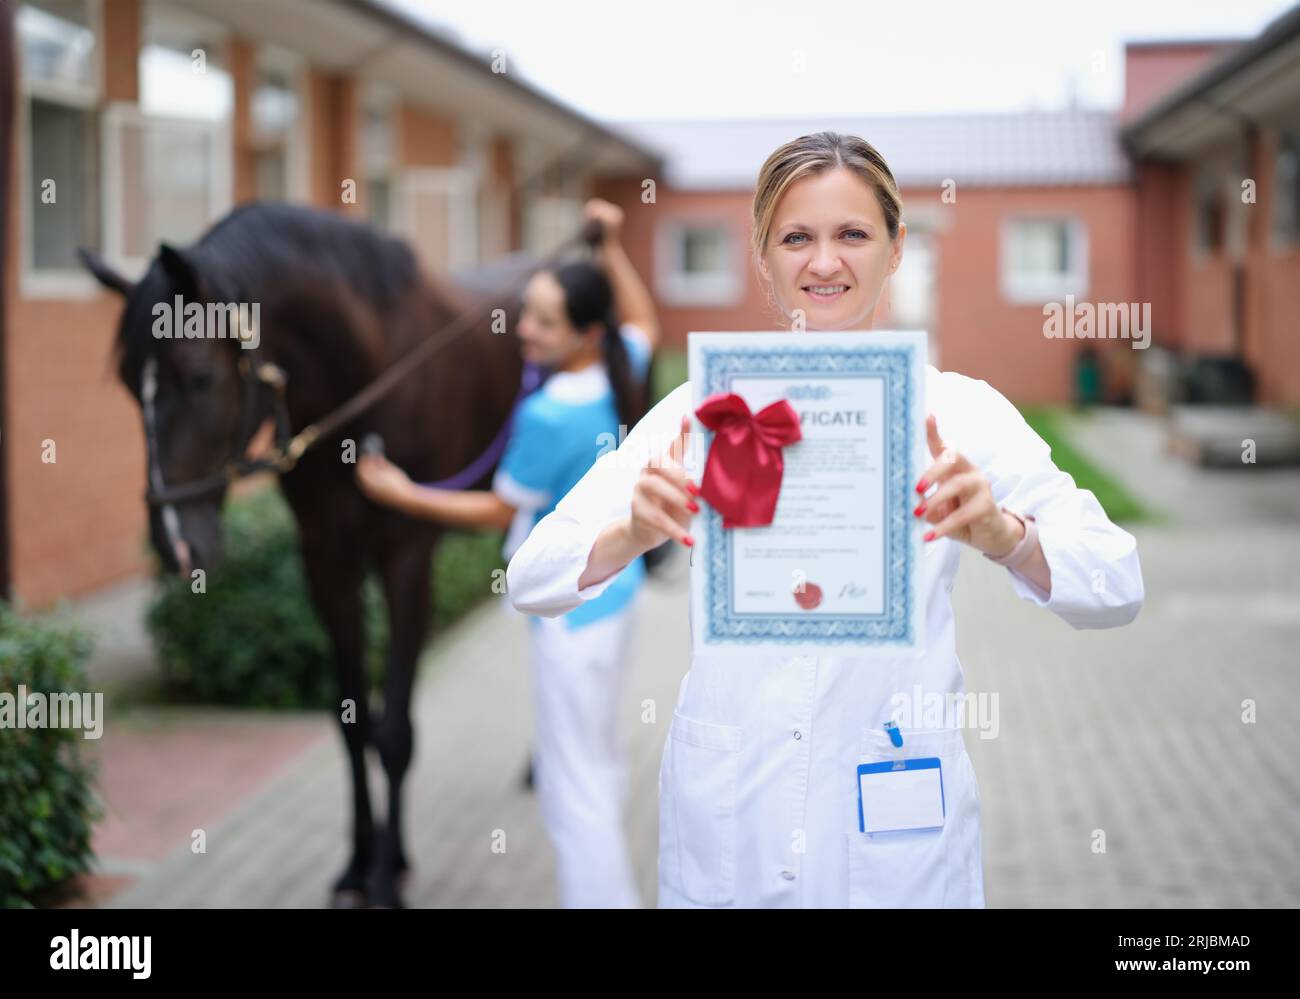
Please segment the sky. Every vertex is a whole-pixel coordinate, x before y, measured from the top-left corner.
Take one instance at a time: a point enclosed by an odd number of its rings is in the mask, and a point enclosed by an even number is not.
[[[1275,0],[1097,0],[1075,3],[1052,0],[1003,0],[944,2],[845,0],[809,4],[798,0],[668,0],[636,4],[613,0],[383,0],[450,33],[465,47],[481,54],[503,50],[507,69],[573,107],[598,119],[692,118],[988,111],[1081,107],[1118,108],[1123,94],[1123,46],[1124,40],[1250,38],[1292,4]]]

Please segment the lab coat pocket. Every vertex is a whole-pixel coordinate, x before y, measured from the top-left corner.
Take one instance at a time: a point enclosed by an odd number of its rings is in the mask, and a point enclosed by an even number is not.
[[[715,724],[689,718],[675,711],[661,774],[660,849],[661,874],[667,886],[700,905],[724,905],[734,901],[736,858],[736,800],[742,730],[738,727]]]
[[[948,903],[950,885],[963,881],[962,872],[953,872],[953,859],[962,855],[952,844],[962,836],[969,809],[957,806],[968,799],[970,778],[960,729],[901,729],[906,756],[936,756],[940,759],[945,815],[942,829],[902,830],[869,835],[855,829],[847,833],[848,849],[849,906],[856,908],[937,908]],[[870,763],[893,759],[891,742],[883,730],[863,732],[860,763]]]

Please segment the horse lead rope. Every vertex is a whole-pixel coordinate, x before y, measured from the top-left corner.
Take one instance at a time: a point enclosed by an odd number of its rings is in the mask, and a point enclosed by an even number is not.
[[[180,536],[174,504],[213,493],[231,482],[268,469],[282,474],[293,469],[302,455],[329,434],[373,405],[413,370],[470,328],[471,323],[483,317],[482,307],[472,307],[424,341],[322,420],[308,425],[281,445],[281,434],[287,434],[288,420],[284,402],[285,374],[275,363],[250,364],[244,381],[251,381],[253,391],[263,384],[275,391],[277,443],[263,456],[250,461],[241,456],[228,460],[223,470],[200,479],[169,487],[163,479],[157,445],[154,400],[157,388],[156,356],[151,355],[144,364],[141,395],[145,418],[150,483],[145,497],[150,506],[161,506],[170,541]],[[600,223],[592,219],[543,258],[522,278],[512,278],[480,298],[480,302],[491,302],[505,295],[580,241],[593,246],[600,238]],[[445,481],[453,481],[482,463],[504,438],[504,431],[470,467]],[[526,393],[527,369],[525,365],[525,385],[521,386],[521,398]],[[240,328],[241,339],[248,332]]]
[[[281,472],[292,469],[301,456],[324,437],[369,408],[404,378],[440,349],[468,330],[473,322],[482,318],[484,314],[480,309],[471,308],[391,366],[377,378],[323,419],[305,427],[295,435],[273,460]],[[534,268],[529,271],[528,277],[556,259],[573,245],[581,242],[594,243],[600,234],[600,224],[593,220],[584,225],[580,230],[553,250]],[[522,283],[519,278],[512,278],[484,297],[490,302],[505,295]]]

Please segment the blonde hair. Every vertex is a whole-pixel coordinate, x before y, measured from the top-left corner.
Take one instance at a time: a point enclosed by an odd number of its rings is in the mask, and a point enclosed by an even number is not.
[[[897,238],[902,215],[902,202],[895,179],[884,159],[874,147],[860,137],[829,131],[823,131],[800,137],[782,145],[767,158],[760,171],[753,200],[752,252],[755,262],[761,257],[769,236],[777,204],[791,184],[803,177],[818,174],[835,167],[844,167],[852,171],[872,187],[881,206],[890,240]]]

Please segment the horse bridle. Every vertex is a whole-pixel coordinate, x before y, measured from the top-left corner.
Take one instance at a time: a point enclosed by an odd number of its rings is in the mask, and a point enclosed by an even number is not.
[[[240,376],[241,416],[233,450],[237,452],[246,445],[257,429],[258,397],[265,388],[272,392],[272,415],[275,427],[275,443],[266,455],[251,460],[241,455],[228,459],[222,469],[202,478],[179,485],[167,486],[163,480],[155,408],[157,388],[157,354],[150,354],[142,368],[141,397],[146,436],[149,483],[146,499],[151,506],[171,507],[177,503],[204,497],[225,488],[234,481],[265,470],[287,470],[293,465],[288,411],[284,396],[287,377],[279,365],[257,358],[256,348],[245,348],[243,344],[256,341],[256,331],[247,329],[240,316],[236,336],[241,342],[241,355],[237,367]]]
[[[393,364],[334,411],[291,436],[289,415],[285,399],[287,375],[278,365],[260,359],[248,343],[259,343],[258,331],[247,328],[240,314],[237,319],[236,337],[240,340],[241,417],[239,435],[223,468],[207,476],[183,484],[168,486],[162,476],[154,403],[157,391],[157,354],[147,357],[142,371],[141,400],[145,425],[149,482],[145,500],[152,507],[160,507],[169,542],[180,540],[179,521],[174,505],[219,493],[236,480],[264,471],[289,472],[305,452],[326,436],[376,403],[413,370],[467,331],[486,314],[482,306],[467,310]],[[488,304],[521,287],[537,270],[544,268],[576,244],[596,245],[601,236],[601,225],[592,219],[521,277],[515,277],[488,293],[481,302]],[[256,430],[258,394],[268,389],[272,392],[272,414],[275,425],[274,442],[267,454],[250,460],[241,453]]]

